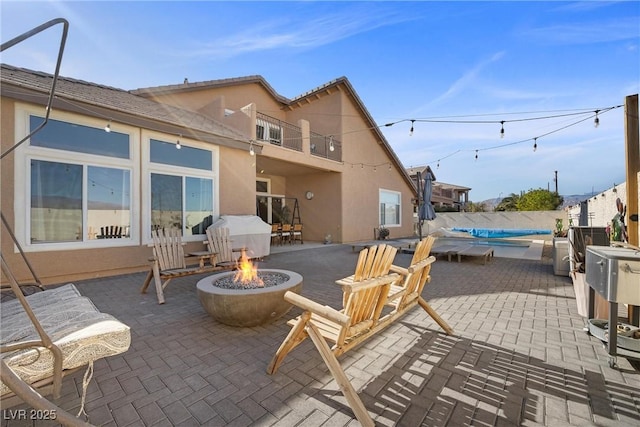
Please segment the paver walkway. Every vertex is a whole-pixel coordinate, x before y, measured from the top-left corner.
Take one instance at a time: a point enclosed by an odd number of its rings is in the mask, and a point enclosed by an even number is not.
[[[436,311],[453,327],[457,336],[448,336],[418,307],[383,332],[339,360],[378,426],[640,426],[640,377],[638,364],[618,357],[619,370],[609,369],[607,355],[600,341],[583,332],[584,320],[578,315],[572,284],[569,277],[555,276],[547,250],[540,261],[496,258],[489,264],[436,262],[424,295]],[[159,305],[153,292],[141,296],[138,291],[146,273],[75,282],[81,292],[92,299],[100,310],[112,314],[132,328],[132,348],[125,354],[97,362],[87,397],[86,409],[93,424],[107,426],[350,426],[359,425],[313,345],[307,341],[293,351],[275,376],[265,374],[268,363],[289,329],[285,321],[299,313],[292,311],[273,324],[254,328],[233,328],[214,322],[201,307],[194,287],[200,275],[176,279],[166,291],[167,304]],[[260,266],[298,271],[304,278],[303,294],[323,304],[340,307],[341,291],[333,282],[352,273],[357,257],[349,245],[332,245],[270,255]],[[65,380],[63,396],[57,403],[74,414],[80,406],[81,372]],[[54,425],[8,420],[4,411],[2,426]],[[395,264],[407,266],[412,255],[398,253]]]

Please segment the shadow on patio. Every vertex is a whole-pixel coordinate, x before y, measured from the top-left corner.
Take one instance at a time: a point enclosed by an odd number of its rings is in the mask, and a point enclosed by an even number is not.
[[[601,425],[634,426],[640,422],[640,393],[637,386],[640,376],[629,360],[618,358],[621,370],[609,369],[603,344],[583,331],[584,319],[578,315],[570,278],[554,276],[550,257],[537,261],[496,258],[485,266],[472,260],[459,263],[439,259],[432,268],[432,281],[425,289],[426,299],[457,333],[449,338],[418,306],[397,322],[339,360],[377,425]],[[285,322],[299,313],[293,310],[269,326],[237,329],[214,322],[200,305],[194,286],[203,275],[175,279],[166,291],[166,304],[158,305],[153,289],[146,296],[138,293],[146,273],[76,282],[78,289],[101,309],[132,327],[132,343],[129,352],[97,362],[85,402],[92,424],[108,426],[208,425],[307,426],[359,425],[314,346],[307,340],[287,357],[277,374],[269,377],[264,370],[289,329]],[[341,293],[334,280],[351,275],[358,255],[346,244],[269,255],[259,266],[297,271],[304,276],[303,294],[323,304],[339,308]],[[80,406],[81,372],[66,379],[58,404],[74,414]],[[398,253],[395,264],[407,266],[412,255]],[[19,426],[19,422],[3,420],[3,426]]]

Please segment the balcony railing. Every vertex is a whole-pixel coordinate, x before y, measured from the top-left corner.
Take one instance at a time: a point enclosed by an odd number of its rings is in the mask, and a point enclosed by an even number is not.
[[[300,127],[267,115],[263,113],[256,112],[256,140],[269,143],[298,151],[303,151],[302,146],[303,135]],[[342,149],[341,142],[330,136],[323,135],[310,131],[310,153],[315,156],[337,161],[342,161]]]
[[[342,157],[342,150],[341,143],[331,136],[326,136],[318,134],[314,132],[310,132],[310,151],[312,155],[337,161],[341,161]]]
[[[269,116],[259,112],[256,113],[256,140],[267,142],[271,144],[280,146],[298,151],[302,151],[302,132],[300,127],[294,125]]]

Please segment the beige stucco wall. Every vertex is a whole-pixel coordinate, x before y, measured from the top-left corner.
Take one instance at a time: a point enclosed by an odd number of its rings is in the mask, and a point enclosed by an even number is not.
[[[213,112],[211,106],[220,108],[218,119],[224,120],[224,109],[238,111],[251,103],[255,103],[259,111],[270,116],[283,120],[285,119],[285,114],[280,103],[276,101],[266,89],[262,85],[255,83],[248,83],[231,86],[213,87],[204,88],[165,95],[159,94],[155,94],[152,98],[159,102],[170,104],[194,111],[199,111],[203,113]]]
[[[142,237],[126,243],[111,239],[105,242],[105,247],[67,250],[40,250],[36,247],[26,248],[28,259],[45,285],[146,270],[150,267],[148,259],[152,253],[146,233],[142,233]],[[250,156],[246,150],[242,150],[220,147],[219,176],[219,214],[253,214],[255,210],[255,158]],[[0,170],[1,175],[1,192],[0,199],[3,213],[11,227],[15,230],[14,211],[14,152],[3,159]],[[1,227],[0,248],[12,271],[19,280],[31,280],[27,266],[22,260],[5,227]],[[1,102],[0,128],[3,153],[15,140],[15,102],[8,98],[2,97]],[[203,239],[186,243],[184,251],[204,250]],[[141,215],[139,221],[130,225],[139,229],[143,227]],[[138,191],[140,199],[149,197],[148,191]],[[139,182],[133,182],[133,186],[141,186],[145,180],[141,178]],[[202,148],[206,144],[190,141]],[[142,206],[144,201],[139,199],[138,205]],[[141,164],[144,156],[138,155]],[[138,168],[142,169],[143,165],[138,163]],[[190,143],[185,137],[184,143]]]
[[[220,195],[220,215],[251,215],[255,214],[256,199],[255,184],[256,179],[255,164],[255,156],[250,156],[247,151],[228,148],[224,147],[220,147],[220,183],[219,187]]]
[[[413,189],[393,163],[376,133],[370,129],[371,125],[364,117],[359,105],[350,95],[350,91],[341,85],[331,86],[322,91],[309,102],[305,101],[284,108],[263,85],[252,83],[240,83],[235,85],[202,88],[197,91],[180,91],[167,95],[153,96],[156,100],[170,103],[202,113],[207,111],[212,112],[211,105],[236,111],[253,102],[257,111],[296,125],[302,120],[308,122],[310,131],[324,135],[333,135],[342,145],[342,163],[311,155],[308,147],[309,141],[303,141],[303,151],[297,151],[270,144],[263,144],[260,156],[307,167],[307,173],[294,172],[288,175],[261,174],[259,170],[251,177],[242,173],[247,181],[234,183],[241,186],[254,186],[256,176],[271,179],[271,193],[298,198],[305,240],[323,241],[329,233],[335,242],[347,242],[369,240],[374,237],[374,228],[379,227],[379,193],[381,189],[401,193],[401,226],[390,228],[391,237],[405,237],[413,235]],[[221,202],[228,207],[239,210],[246,208],[243,203],[234,201],[225,196],[221,187]],[[304,198],[306,191],[312,191],[316,196],[310,201]],[[228,169],[224,173],[231,176],[240,172]],[[255,202],[248,208],[255,212]]]

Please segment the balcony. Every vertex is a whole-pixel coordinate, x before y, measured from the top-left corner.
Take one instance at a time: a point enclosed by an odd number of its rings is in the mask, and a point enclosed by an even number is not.
[[[259,112],[256,112],[256,140],[269,143],[298,151],[302,151],[302,131],[300,127],[269,116]]]
[[[310,132],[310,153],[313,155],[337,161],[341,161],[342,155],[341,143],[331,136],[326,136],[318,134],[314,132]]]
[[[311,155],[340,162],[342,159],[342,151],[341,142],[337,140],[332,136],[327,136],[309,131],[309,136],[305,135],[305,130],[299,126],[289,123],[267,115],[263,113],[256,112],[256,140],[261,142],[279,146],[301,152],[303,151],[303,140],[307,137],[309,141],[309,151]]]

